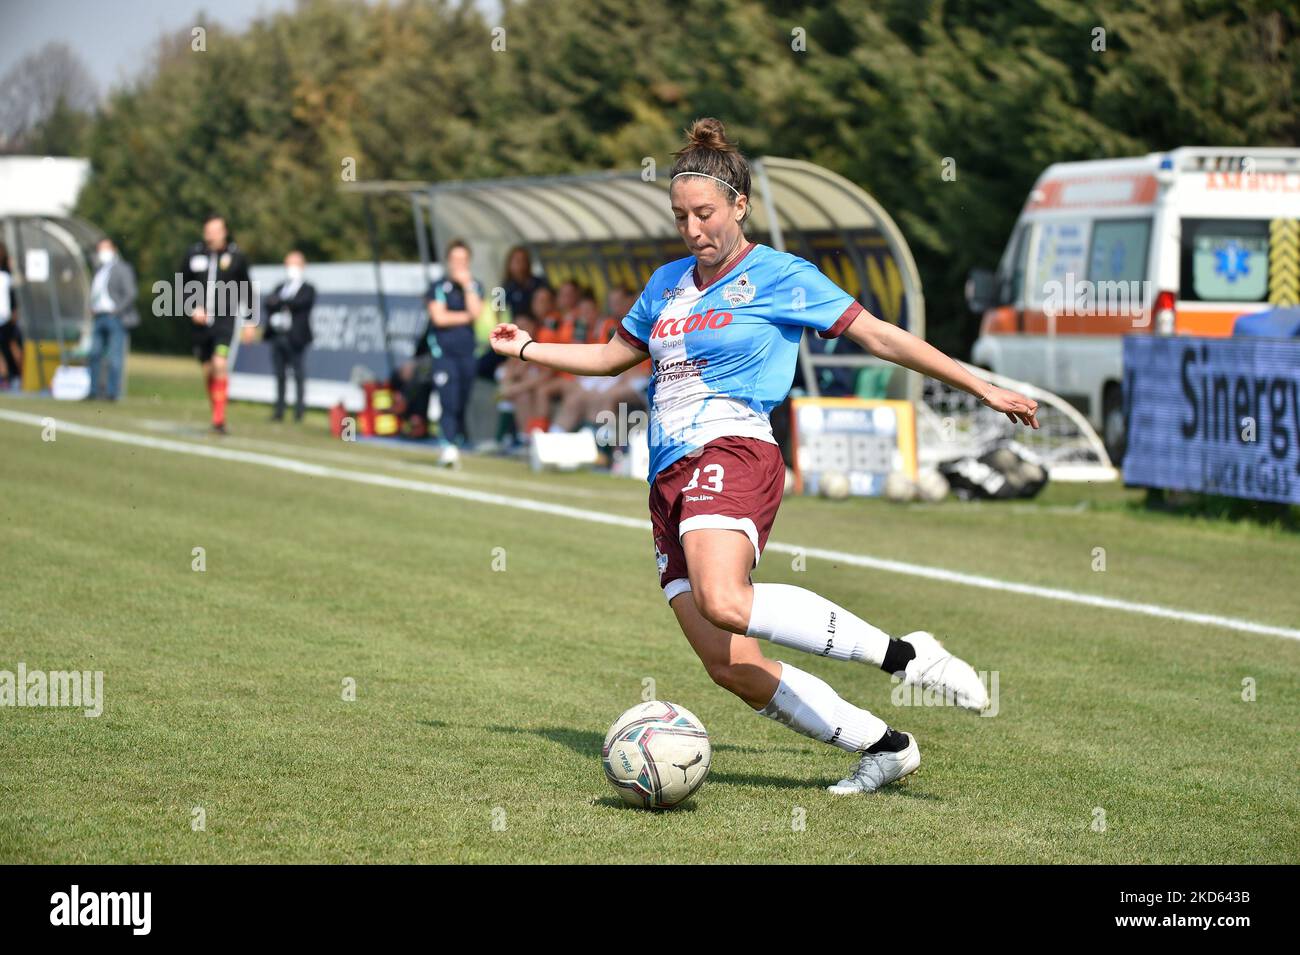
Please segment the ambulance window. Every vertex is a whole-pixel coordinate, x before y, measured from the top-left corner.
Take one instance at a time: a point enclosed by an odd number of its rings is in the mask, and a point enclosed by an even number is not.
[[[1023,224],[1017,230],[1008,248],[999,279],[998,292],[998,305],[1010,305],[1023,303],[1022,294],[1029,244],[1029,226]]]
[[[1027,278],[1027,304],[1036,307],[1086,276],[1088,245],[1092,223],[1086,219],[1054,219],[1039,223],[1032,266],[1032,275]]]
[[[1182,219],[1180,293],[1183,300],[1229,302],[1257,302],[1266,300],[1268,293],[1268,220]]]
[[[1094,224],[1089,261],[1088,280],[1095,282],[1139,282],[1145,279],[1152,220],[1148,219],[1100,220]]]

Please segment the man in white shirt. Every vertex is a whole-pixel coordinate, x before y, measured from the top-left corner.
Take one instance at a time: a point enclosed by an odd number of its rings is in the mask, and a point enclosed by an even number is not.
[[[93,400],[100,397],[100,377],[101,365],[107,357],[108,371],[104,397],[110,400],[121,398],[121,383],[129,330],[139,325],[139,317],[135,304],[137,290],[135,274],[130,265],[121,259],[113,242],[106,237],[98,242],[96,254],[97,268],[91,284],[90,305],[93,316],[92,345],[89,357],[90,389],[88,399]]]

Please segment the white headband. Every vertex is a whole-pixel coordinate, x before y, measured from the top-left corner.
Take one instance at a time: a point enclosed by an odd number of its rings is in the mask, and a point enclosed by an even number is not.
[[[737,189],[729,183],[722,179],[711,175],[700,172],[687,171],[678,174],[672,177],[670,181],[674,181],[682,176],[692,175],[705,177],[722,184],[733,191],[738,199],[741,195]]]

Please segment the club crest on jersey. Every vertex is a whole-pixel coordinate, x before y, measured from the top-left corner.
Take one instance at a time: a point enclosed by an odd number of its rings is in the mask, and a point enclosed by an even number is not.
[[[724,286],[721,293],[723,298],[733,307],[744,304],[749,304],[754,298],[756,288],[746,272],[733,282]]]

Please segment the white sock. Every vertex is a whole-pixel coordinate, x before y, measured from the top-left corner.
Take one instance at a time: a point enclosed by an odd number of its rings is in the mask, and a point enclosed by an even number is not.
[[[874,715],[843,700],[830,685],[813,675],[782,662],[782,674],[778,688],[772,699],[759,713],[785,725],[802,734],[851,752],[860,752],[879,741],[888,730],[887,724]]]
[[[890,639],[888,635],[855,615],[813,592],[793,585],[766,583],[753,584],[753,603],[747,635],[805,652],[834,659],[864,661],[878,666],[883,663]]]

